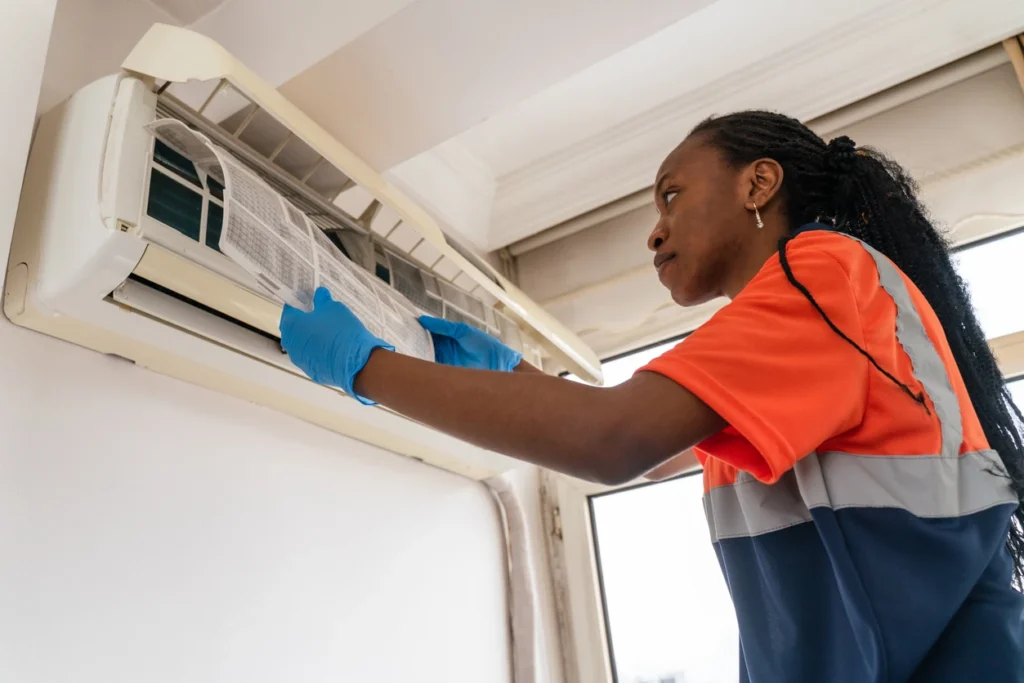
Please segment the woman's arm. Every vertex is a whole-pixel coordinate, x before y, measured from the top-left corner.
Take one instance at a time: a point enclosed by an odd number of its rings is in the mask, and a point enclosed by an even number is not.
[[[692,448],[691,448],[656,467],[645,474],[645,478],[651,481],[661,481],[682,474],[700,469],[701,465]]]
[[[521,360],[513,369],[514,372],[518,372],[540,374],[547,374],[544,371],[537,368],[531,364],[526,362],[525,360]]]
[[[530,371],[503,373],[464,369],[426,362],[378,348],[355,378],[355,392],[419,422],[479,446],[570,475],[609,484],[621,484],[642,475],[725,427],[724,421],[693,394],[672,380],[653,373],[642,373],[613,388],[598,388]]]
[[[377,402],[419,422],[482,447],[581,478],[616,484],[634,479],[725,427],[718,415],[678,383],[655,373],[641,373],[617,387],[602,389],[533,372],[528,364],[518,372],[507,372],[521,364],[521,356],[482,333],[438,319],[421,319],[420,323],[434,335],[436,363],[394,353],[390,344],[372,334],[344,304],[334,301],[327,290],[320,287],[313,296],[313,310],[307,313],[285,305],[279,325],[283,347],[293,362],[317,383],[339,387],[362,402]],[[464,366],[496,368],[502,371],[471,369]]]

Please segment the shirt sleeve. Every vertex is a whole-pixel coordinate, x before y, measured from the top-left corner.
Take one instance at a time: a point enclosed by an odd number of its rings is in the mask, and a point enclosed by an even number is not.
[[[834,332],[809,300],[789,282],[775,256],[734,300],[682,342],[638,371],[660,373],[685,387],[715,411],[730,425],[730,429],[704,443],[707,452],[767,483],[774,483],[800,459],[817,449],[823,442],[860,424],[865,411],[868,361],[860,352]],[[805,286],[838,329],[864,348],[864,337],[853,286],[841,263],[828,252],[795,239],[786,249],[792,273]],[[746,447],[713,448],[713,441],[737,441]]]

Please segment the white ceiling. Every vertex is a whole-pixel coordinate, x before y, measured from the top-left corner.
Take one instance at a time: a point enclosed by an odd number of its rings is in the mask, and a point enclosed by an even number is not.
[[[124,58],[149,27],[156,22],[184,25],[212,37],[270,83],[281,85],[410,4],[411,0],[220,0],[59,0],[46,64],[40,110],[45,111],[92,80],[117,71]],[[212,10],[193,23],[186,19],[195,15],[199,6]]]
[[[517,0],[419,0],[344,46],[285,85],[283,92],[377,169],[384,170],[425,151],[518,104],[523,100],[630,46],[708,4],[711,0],[643,0],[594,2],[590,0]]]

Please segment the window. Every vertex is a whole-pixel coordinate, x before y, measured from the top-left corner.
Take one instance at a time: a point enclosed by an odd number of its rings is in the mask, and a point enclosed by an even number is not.
[[[714,683],[738,680],[738,634],[733,607],[710,540],[702,503],[703,481],[699,473],[668,481],[590,497],[590,509],[615,676],[618,683]],[[616,385],[628,379],[640,367],[677,344],[677,339],[603,363],[606,385]]]
[[[677,339],[637,351],[606,361],[602,365],[606,386],[613,386],[626,381],[640,368],[672,348],[681,341]]]
[[[1018,292],[1024,291],[1024,268],[1019,267],[1024,260],[1024,228],[961,249],[956,255],[959,272],[968,285],[981,326],[987,338],[992,339],[1024,330],[1024,308],[1015,300]]]
[[[710,539],[702,503],[702,478],[699,473],[663,482],[591,497],[591,509],[613,665],[618,683],[654,683],[663,680],[693,683],[735,683],[739,676],[738,632],[733,606]]]
[[[629,379],[635,371],[649,362],[672,348],[680,342],[678,338],[671,341],[662,343],[632,352],[604,361],[602,365],[605,386],[614,386],[622,383]],[[565,377],[574,381],[581,381],[575,375],[569,374]]]
[[[1007,383],[1013,401],[1020,410],[1024,411],[1024,377],[1020,377]]]

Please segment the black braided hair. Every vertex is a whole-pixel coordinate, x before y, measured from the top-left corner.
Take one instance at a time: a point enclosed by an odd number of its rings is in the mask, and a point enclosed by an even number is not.
[[[942,326],[989,444],[1000,456],[1019,500],[1006,543],[1014,564],[1014,586],[1024,587],[1024,418],[1014,404],[973,309],[967,287],[953,266],[948,242],[933,225],[918,198],[916,183],[899,165],[875,149],[858,147],[845,135],[827,143],[798,120],[768,111],[745,111],[705,120],[691,134],[702,134],[730,163],[740,166],[768,157],[781,164],[785,176],[779,193],[791,230],[816,221],[831,223],[835,229],[866,242],[892,260],[921,291],[934,310]],[[834,325],[806,287],[792,273],[785,253],[791,234],[779,241],[780,262],[790,283],[808,299],[833,330],[865,356],[873,365],[920,404],[925,400],[883,368],[868,353]]]

